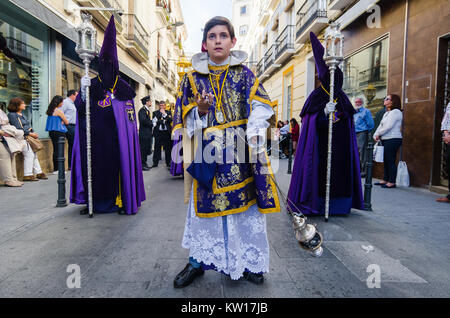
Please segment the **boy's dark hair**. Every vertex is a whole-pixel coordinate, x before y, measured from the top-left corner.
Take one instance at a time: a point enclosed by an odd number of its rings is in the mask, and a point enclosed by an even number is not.
[[[71,96],[76,94],[77,92],[78,91],[72,89],[67,92],[67,97],[71,97]]]
[[[221,16],[216,16],[209,20],[205,25],[203,33],[203,38],[202,43],[206,43],[207,37],[208,32],[214,27],[218,25],[225,25],[227,28],[229,32],[230,36],[232,40],[235,38],[235,33],[234,28],[229,19],[226,18]]]

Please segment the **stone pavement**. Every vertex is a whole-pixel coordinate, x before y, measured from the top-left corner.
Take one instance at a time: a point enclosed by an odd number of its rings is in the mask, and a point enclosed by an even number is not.
[[[79,215],[80,206],[70,205],[64,208],[56,208],[57,192],[57,175],[49,175],[49,180],[26,184],[20,189],[0,187],[0,297],[181,297],[204,298],[215,297],[248,298],[281,297],[450,297],[450,275],[448,269],[450,258],[450,205],[434,202],[438,195],[422,189],[413,188],[383,189],[374,186],[372,196],[373,212],[354,211],[348,216],[331,218],[326,224],[321,217],[310,218],[324,235],[324,255],[320,258],[314,258],[299,247],[294,237],[290,219],[284,208],[282,213],[267,215],[270,250],[270,273],[266,274],[264,285],[256,286],[246,281],[232,281],[227,277],[210,270],[190,286],[180,290],[173,288],[173,278],[187,263],[188,251],[180,247],[186,214],[186,207],[183,203],[183,180],[170,176],[163,163],[158,168],[143,173],[148,197],[136,216],[121,216],[117,214],[97,215],[92,219]],[[66,267],[75,263],[81,268],[81,289],[68,289],[66,282],[69,274]],[[276,177],[284,192],[288,190],[290,176],[286,174],[288,160],[281,160]],[[380,269],[381,281],[380,288],[368,288],[366,282],[374,267]]]

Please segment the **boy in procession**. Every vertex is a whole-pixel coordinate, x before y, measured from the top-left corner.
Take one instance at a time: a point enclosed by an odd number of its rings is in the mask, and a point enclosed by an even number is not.
[[[195,54],[192,60],[193,70],[183,77],[178,94],[173,121],[174,125],[173,134],[179,129],[183,130],[183,158],[185,165],[185,203],[189,203],[182,246],[190,251],[188,264],[174,279],[174,288],[181,288],[190,285],[196,277],[203,275],[205,270],[212,269],[230,276],[234,281],[243,277],[252,283],[263,284],[263,274],[269,272],[269,248],[267,236],[265,213],[280,212],[280,205],[272,171],[264,145],[270,118],[274,115],[270,99],[263,87],[253,73],[243,64],[248,57],[244,51],[230,51],[236,44],[234,29],[229,20],[223,17],[214,17],[206,23],[203,34],[202,53]],[[235,156],[240,137],[236,131],[245,132],[243,139],[247,139],[248,146],[243,147],[243,156]],[[214,158],[213,162],[206,157],[211,153]],[[229,160],[229,153],[233,153],[233,160]]]

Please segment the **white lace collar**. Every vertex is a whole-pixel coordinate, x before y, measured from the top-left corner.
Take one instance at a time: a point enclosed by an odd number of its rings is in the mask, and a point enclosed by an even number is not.
[[[207,52],[203,52],[194,55],[192,59],[192,66],[194,70],[202,74],[209,74],[208,63],[216,66],[218,65],[210,60]],[[231,67],[232,66],[239,65],[246,61],[248,57],[247,53],[243,51],[231,51],[229,59],[222,64],[224,65],[229,63]]]

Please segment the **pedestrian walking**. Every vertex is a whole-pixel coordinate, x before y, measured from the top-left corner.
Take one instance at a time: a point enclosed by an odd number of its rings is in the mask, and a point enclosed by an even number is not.
[[[151,117],[151,109],[150,109],[152,102],[150,96],[145,96],[141,101],[143,105],[138,113],[139,123],[139,140],[141,153],[142,165],[142,170],[145,171],[151,170],[150,169],[147,164],[147,159],[148,155],[151,155],[152,151],[152,133],[153,125]]]
[[[447,175],[450,180],[450,103],[447,106],[441,125],[441,130],[443,133],[443,138],[445,150],[445,163],[447,171]],[[450,203],[450,181],[449,182],[449,193],[446,197],[440,198],[437,199],[437,202]]]
[[[267,129],[271,126],[268,121],[274,114],[269,97],[264,89],[250,69],[243,65],[248,56],[244,51],[230,51],[237,44],[232,23],[224,17],[215,17],[207,22],[204,29],[202,46],[206,52],[196,54],[192,59],[193,71],[184,76],[181,83],[181,92],[177,100],[174,121],[175,126],[181,125],[187,129],[188,139],[183,141],[191,147],[183,147],[183,153],[187,154],[193,152],[192,137],[198,131],[205,137],[196,148],[198,155],[211,147],[224,158],[237,147],[234,136],[244,130],[252,153],[257,153],[257,163],[251,165],[238,159],[248,158],[250,154],[249,147],[242,147],[245,153],[230,160],[209,162],[206,158],[198,157],[188,166],[185,178],[186,192],[189,201],[189,205],[182,244],[184,248],[189,249],[189,263],[174,279],[174,287],[179,288],[187,286],[207,269],[212,269],[230,276],[234,281],[242,277],[255,284],[261,284],[264,280],[263,274],[269,272],[269,247],[267,237],[265,213],[279,212],[280,208],[277,190],[271,178],[273,176],[264,147]],[[234,138],[215,138],[215,132],[222,131]],[[230,129],[236,133],[230,133]]]
[[[394,94],[388,94],[384,101],[384,104],[387,110],[374,134],[373,139],[376,141],[381,141],[384,148],[383,158],[384,168],[384,176],[382,181],[374,184],[379,185],[384,188],[395,188],[396,186],[397,169],[396,160],[397,153],[402,143],[402,125],[403,115],[401,109],[401,101],[399,96]]]
[[[27,106],[22,98],[17,97],[11,99],[8,106],[8,117],[10,124],[14,126],[18,129],[23,130],[25,139],[29,136],[35,138],[39,138],[38,134],[34,132],[30,122],[23,113]],[[30,145],[28,140],[23,148],[22,152],[24,156],[24,176],[23,181],[37,181],[40,179],[49,179],[42,170],[38,158],[37,153],[34,152]]]
[[[368,109],[364,107],[364,102],[362,98],[358,97],[354,101],[356,112],[354,115],[355,127],[356,134],[360,161],[361,177],[365,177],[366,168],[367,160],[367,149],[368,143],[369,133],[374,127],[374,121],[371,113]]]
[[[46,127],[46,131],[48,131],[52,142],[53,149],[53,153],[52,157],[53,161],[53,170],[54,174],[58,173],[58,143],[59,137],[65,137],[68,130],[67,126],[69,123],[61,108],[64,100],[62,96],[56,95],[51,101],[46,112],[47,116]]]
[[[161,147],[164,147],[166,167],[170,170],[172,142],[171,137],[171,130],[172,116],[170,110],[166,110],[166,103],[163,101],[159,101],[159,110],[153,112],[153,130],[155,138],[155,142],[153,158],[153,163],[152,168],[157,167],[161,158]]]
[[[65,136],[68,142],[68,168],[70,171],[71,167],[72,152],[75,135],[76,120],[77,118],[76,107],[74,103],[78,94],[77,90],[69,90],[67,94],[67,98],[64,99],[63,104],[61,109],[68,121],[68,124],[66,125],[67,131]]]

